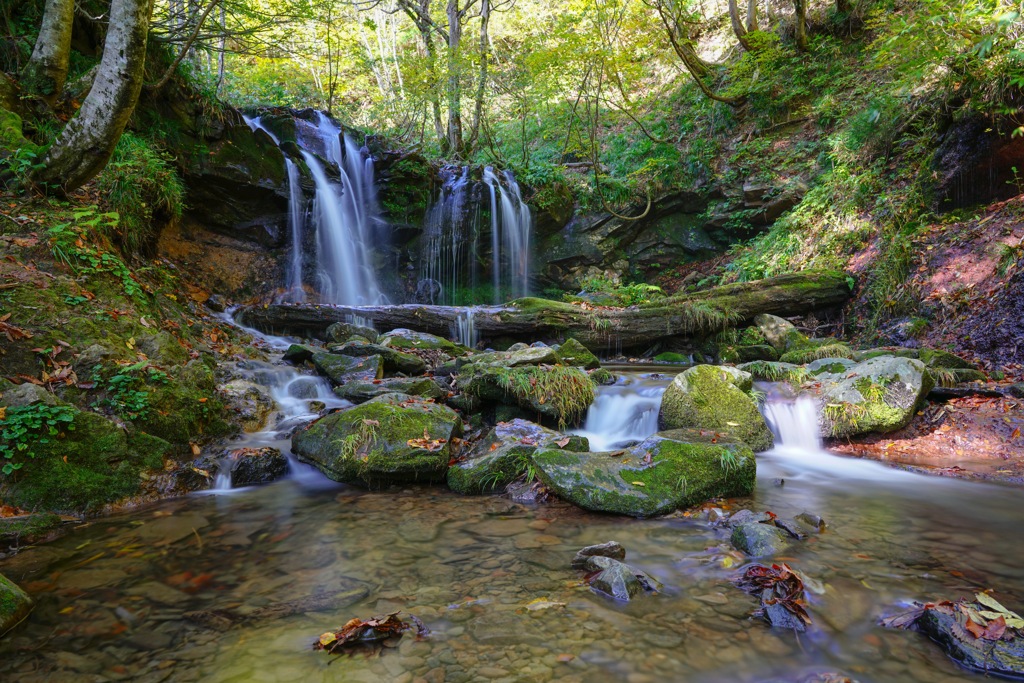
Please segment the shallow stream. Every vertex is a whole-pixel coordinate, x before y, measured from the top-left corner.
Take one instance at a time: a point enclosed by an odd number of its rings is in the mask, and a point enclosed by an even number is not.
[[[920,634],[883,630],[877,620],[911,600],[956,598],[990,587],[1011,610],[1024,607],[1024,495],[1017,489],[911,474],[871,462],[833,457],[794,426],[802,423],[800,404],[774,405],[769,415],[789,433],[784,445],[759,457],[756,495],[728,504],[790,516],[805,510],[824,516],[830,528],[779,557],[809,578],[812,626],[807,634],[774,631],[752,614],[756,602],[729,582],[746,561],[729,547],[725,532],[682,514],[648,521],[587,513],[556,501],[527,507],[498,496],[462,497],[436,487],[368,493],[309,475],[224,495],[193,495],[83,525],[68,536],[0,562],[0,571],[25,586],[40,602],[28,622],[0,642],[0,681],[194,681],[215,682],[304,681],[689,681],[801,681],[813,673],[840,672],[863,683],[948,683],[981,677],[959,669]],[[664,582],[664,592],[621,605],[591,592],[568,564],[578,547],[616,539],[628,549],[627,561]],[[432,632],[422,641],[410,635],[380,655],[333,658],[310,647],[319,634],[351,619],[399,610],[419,617]],[[621,431],[634,439],[644,428],[645,408],[670,378],[631,373],[616,386],[603,389],[597,405],[609,410],[606,430],[596,418],[584,430],[612,446]],[[367,595],[352,605],[330,611],[244,618],[264,606],[357,588]],[[225,630],[210,629],[187,613],[219,609],[240,623]]]

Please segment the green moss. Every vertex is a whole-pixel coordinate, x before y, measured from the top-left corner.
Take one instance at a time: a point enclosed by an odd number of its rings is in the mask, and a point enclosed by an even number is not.
[[[144,470],[161,468],[168,444],[160,439],[146,435],[129,438],[124,430],[101,416],[86,411],[77,411],[74,418],[74,430],[37,449],[36,457],[2,484],[4,497],[7,502],[29,509],[87,512],[138,492],[141,475]]]
[[[33,606],[33,601],[21,588],[0,573],[0,638],[27,617]]]
[[[581,343],[575,339],[571,338],[563,342],[559,348],[557,354],[562,363],[569,366],[582,367],[589,370],[600,367],[600,363],[597,357]]]
[[[530,407],[556,418],[560,428],[580,422],[595,397],[594,387],[588,375],[578,369],[560,366],[546,367],[527,366],[512,368],[497,367],[489,369],[485,377],[492,377],[494,382],[507,394],[511,395],[522,407]]]
[[[217,397],[215,379],[212,370],[204,364],[193,361],[187,365],[169,372],[170,382],[166,384],[150,386],[149,408],[145,416],[135,421],[136,426],[144,431],[174,444],[183,445],[193,441],[229,435],[237,429],[227,421],[226,410],[222,401]]]
[[[755,379],[776,382],[784,381],[792,384],[799,385],[810,379],[810,373],[803,367],[787,363],[759,360],[741,365],[740,369],[750,373]]]
[[[855,355],[853,351],[847,344],[830,340],[811,340],[821,342],[786,352],[778,359],[782,362],[796,364],[805,364],[817,360],[828,358],[841,358],[852,359]]]
[[[655,356],[653,360],[660,363],[689,363],[690,359],[688,355],[674,352],[664,352]]]

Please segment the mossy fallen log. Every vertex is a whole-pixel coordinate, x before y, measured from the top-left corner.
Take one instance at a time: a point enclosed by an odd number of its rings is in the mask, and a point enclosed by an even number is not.
[[[536,298],[518,299],[504,306],[458,307],[419,305],[394,305],[363,307],[285,304],[245,308],[240,315],[240,323],[266,332],[324,338],[327,327],[334,323],[359,319],[371,321],[378,330],[406,328],[443,336],[454,336],[460,321],[471,315],[476,332],[483,338],[501,338],[525,341],[577,339],[592,350],[643,347],[666,337],[689,337],[705,335],[748,321],[758,314],[795,315],[842,305],[851,294],[850,280],[845,273],[837,271],[806,271],[757,281],[727,285],[694,293],[674,296],[646,306],[627,308],[596,308]]]

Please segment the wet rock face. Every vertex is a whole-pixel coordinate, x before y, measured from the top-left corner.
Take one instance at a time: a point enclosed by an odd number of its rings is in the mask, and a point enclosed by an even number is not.
[[[752,375],[732,367],[699,365],[678,374],[664,394],[658,422],[668,429],[689,428],[724,432],[742,440],[756,452],[767,450],[773,446],[773,437],[753,398],[748,393],[753,387]]]
[[[0,575],[0,638],[26,618],[34,605],[32,599],[17,585],[2,575]]]
[[[502,489],[524,473],[529,466],[531,456],[539,448],[563,449],[571,451],[586,451],[589,447],[587,438],[574,435],[564,435],[523,419],[517,418],[507,422],[500,422],[459,462],[449,468],[447,474],[447,481],[450,488],[458,493],[478,494]]]
[[[343,385],[349,382],[370,382],[382,378],[384,369],[382,359],[378,356],[371,356],[359,358],[331,353],[314,353],[311,358],[314,365],[319,373],[329,378],[333,383]]]
[[[935,188],[934,209],[945,211],[1010,198],[1019,193],[1018,170],[1024,168],[1024,139],[1008,135],[1015,125],[1002,131],[988,118],[977,117],[954,123],[946,132],[933,158],[933,165],[938,181]]]
[[[426,363],[416,355],[402,352],[390,347],[377,344],[358,342],[348,342],[337,346],[332,346],[328,348],[332,354],[356,358],[379,357],[383,364],[383,372],[388,373],[402,373],[408,375],[420,375],[426,371]]]
[[[432,378],[392,378],[368,382],[364,381],[350,381],[335,389],[335,394],[354,403],[362,403],[376,397],[389,393],[400,393],[434,399],[439,399],[443,397],[444,393],[441,388]]]
[[[701,503],[713,497],[748,495],[753,489],[756,472],[755,459],[750,449],[739,441],[723,435],[718,437],[695,430],[678,430],[658,434],[625,451],[610,453],[574,453],[549,449],[540,450],[532,457],[539,479],[558,496],[586,509],[642,517],[662,515],[681,507]]]
[[[225,399],[226,407],[236,413],[244,432],[256,432],[263,428],[269,415],[276,407],[275,403],[265,387],[248,380],[236,379],[217,387]]]
[[[343,343],[357,337],[370,343],[376,343],[379,334],[371,328],[349,323],[338,322],[330,325],[325,332],[325,336],[329,342]]]
[[[348,410],[327,415],[295,434],[292,440],[292,451],[300,461],[313,465],[335,481],[379,488],[392,484],[415,482],[428,483],[443,480],[451,454],[451,438],[461,433],[461,418],[451,408],[404,394],[390,393]]]

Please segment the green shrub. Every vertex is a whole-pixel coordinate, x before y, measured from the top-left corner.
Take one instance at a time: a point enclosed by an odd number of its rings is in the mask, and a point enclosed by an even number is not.
[[[3,459],[2,473],[8,475],[22,467],[26,459],[35,457],[35,447],[44,447],[64,431],[74,430],[75,409],[68,406],[52,406],[39,403],[24,406],[10,407],[3,411],[3,416],[0,420],[0,455]]]
[[[123,251],[129,255],[139,254],[150,246],[155,237],[154,220],[180,217],[185,206],[185,188],[171,161],[148,141],[127,131],[122,136],[109,163],[96,180],[96,185],[112,209],[118,212],[120,219],[114,233]]]

